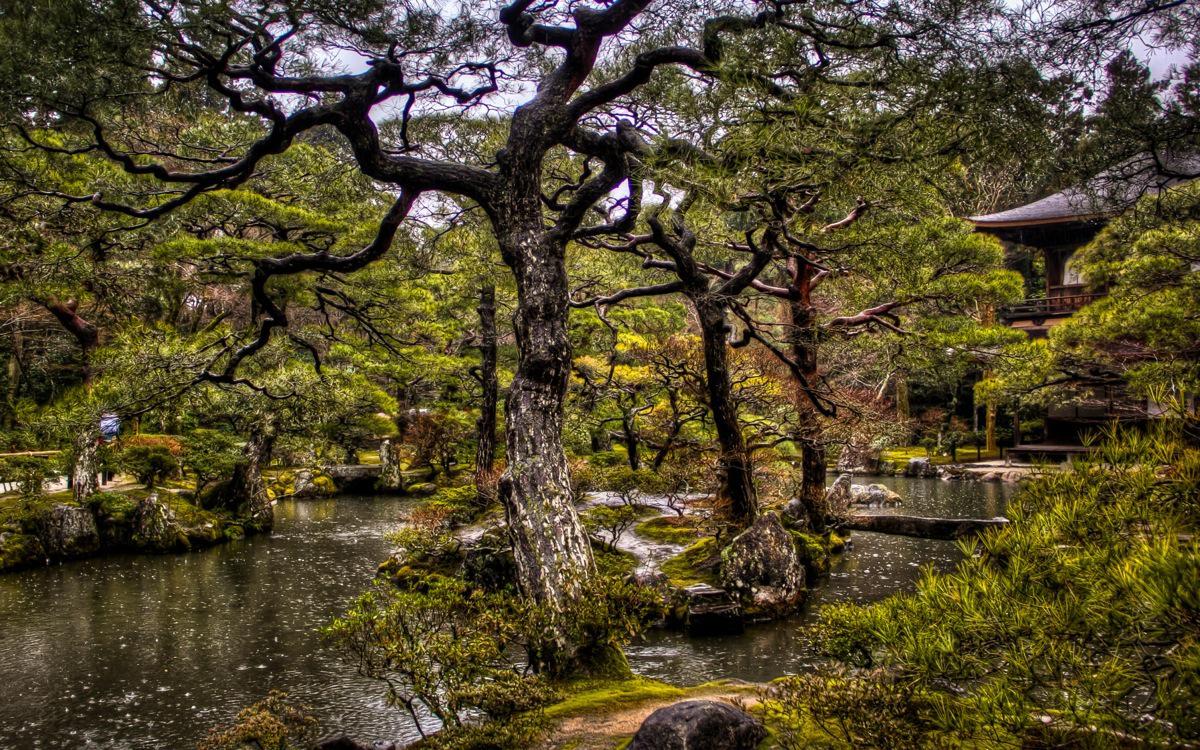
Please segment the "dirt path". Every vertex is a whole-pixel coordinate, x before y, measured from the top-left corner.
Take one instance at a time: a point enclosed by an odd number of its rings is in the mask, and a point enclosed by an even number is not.
[[[549,737],[539,746],[539,750],[614,750],[633,735],[648,716],[660,708],[684,701],[697,699],[716,700],[736,703],[740,701],[743,706],[751,706],[758,702],[754,692],[758,686],[750,683],[734,684],[726,683],[687,690],[685,696],[666,699],[654,699],[642,701],[608,710],[600,714],[584,714],[568,717],[559,722]]]

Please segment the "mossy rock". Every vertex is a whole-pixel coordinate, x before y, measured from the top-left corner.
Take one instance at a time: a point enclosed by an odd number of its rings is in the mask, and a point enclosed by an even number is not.
[[[225,538],[223,532],[223,525],[215,522],[201,525],[184,527],[184,531],[192,547],[202,547],[215,545]]]
[[[240,524],[232,523],[225,527],[222,533],[226,540],[240,540],[245,538],[245,530]]]
[[[702,582],[714,586],[719,586],[717,572],[720,562],[720,550],[715,539],[710,536],[697,542],[678,554],[663,562],[660,569],[668,578],[672,586],[681,588]]]
[[[827,575],[830,569],[832,555],[844,551],[847,543],[844,537],[832,531],[821,535],[799,532],[791,532],[797,551],[798,555],[810,578]]]
[[[801,532],[790,531],[797,553],[797,555],[807,574],[811,578],[821,577],[828,574],[830,566],[830,554],[827,540],[819,535]]]
[[[34,535],[11,530],[0,531],[0,572],[14,571],[38,565],[44,561],[46,556],[44,548],[40,539]]]
[[[429,482],[411,484],[407,489],[407,494],[418,497],[431,497],[438,493],[438,485]]]

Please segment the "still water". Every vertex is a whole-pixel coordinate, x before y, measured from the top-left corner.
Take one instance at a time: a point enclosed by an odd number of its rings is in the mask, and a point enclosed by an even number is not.
[[[186,748],[272,688],[282,689],[314,709],[324,727],[367,739],[413,737],[406,718],[384,704],[379,685],[359,677],[313,634],[365,587],[390,548],[383,536],[394,527],[405,500],[343,498],[280,503],[277,507],[275,534],[187,555],[154,557],[120,555],[0,576],[0,748]],[[805,668],[805,655],[798,628],[803,619],[755,627],[739,638],[695,639],[658,631],[630,649],[630,661],[637,672],[686,685],[722,677],[762,680]],[[859,533],[854,548],[836,563],[829,580],[812,596],[813,608],[827,601],[869,601],[912,587],[924,564],[947,569],[959,558],[954,544]],[[903,513],[985,518],[1002,514],[1009,487],[896,478],[884,481],[907,498]]]

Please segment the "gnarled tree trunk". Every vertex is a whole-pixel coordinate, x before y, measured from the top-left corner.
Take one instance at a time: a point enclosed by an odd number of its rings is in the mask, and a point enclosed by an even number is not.
[[[480,323],[479,344],[481,360],[477,376],[481,389],[480,414],[476,424],[477,442],[475,461],[475,482],[479,498],[483,500],[492,494],[493,472],[496,450],[496,422],[499,391],[497,369],[498,356],[495,288],[494,284],[486,284],[481,288],[479,304],[477,308]]]
[[[243,524],[247,531],[268,533],[273,527],[273,510],[261,472],[271,461],[275,439],[273,426],[260,424],[252,429],[243,450],[241,458],[236,465],[230,478],[216,487],[202,499],[204,506],[210,508],[224,508],[232,511]]]
[[[757,515],[758,505],[751,458],[741,431],[733,396],[732,381],[729,369],[727,336],[728,328],[724,305],[707,294],[689,295],[695,307],[700,325],[705,364],[707,396],[717,435],[719,447],[718,468],[718,501],[727,508],[730,518],[740,525],[749,525]]]
[[[517,369],[506,400],[507,469],[500,484],[522,594],[557,611],[579,598],[595,570],[591,548],[575,508],[569,482],[568,466],[562,442],[563,411],[571,362],[571,350],[568,334],[568,282],[565,266],[565,243],[550,236],[542,226],[539,185],[536,178],[516,179],[505,213],[495,217],[502,255],[513,271],[517,288],[517,307],[513,321],[518,354]],[[572,647],[559,633],[543,649],[547,663],[538,666],[551,672],[567,668],[553,661],[574,658]]]

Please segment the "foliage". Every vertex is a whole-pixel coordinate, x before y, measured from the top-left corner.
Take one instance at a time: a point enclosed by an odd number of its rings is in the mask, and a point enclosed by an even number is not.
[[[119,452],[118,462],[122,469],[131,474],[148,489],[152,489],[163,480],[175,474],[179,469],[179,462],[167,446],[134,444],[126,446]]]
[[[195,493],[198,498],[208,485],[223,478],[231,476],[241,456],[236,438],[228,433],[216,430],[200,428],[192,431],[184,439],[181,464],[183,469],[195,476]]]
[[[407,560],[422,560],[450,557],[458,552],[460,544],[453,532],[453,520],[456,509],[445,504],[425,503],[409,511],[402,520],[404,525],[387,536],[388,541],[400,549]]]
[[[226,727],[212,729],[206,738],[199,743],[198,750],[243,750],[249,746],[260,750],[301,750],[310,746],[318,737],[319,726],[317,720],[308,713],[308,709],[290,700],[285,693],[273,690],[262,700],[240,711],[232,724]]]
[[[980,538],[978,554],[967,558],[953,574],[926,574],[913,595],[899,596],[871,606],[831,605],[822,610],[820,632],[823,649],[841,661],[885,670],[847,678],[884,683],[858,688],[870,694],[894,682],[921,699],[921,707],[905,720],[920,723],[908,732],[947,732],[960,739],[1030,736],[1047,730],[1043,715],[1061,738],[1092,733],[1099,737],[1128,734],[1150,742],[1171,744],[1195,740],[1200,734],[1194,708],[1200,697],[1200,644],[1194,639],[1200,619],[1200,600],[1192,583],[1200,573],[1200,559],[1192,536],[1200,514],[1200,451],[1166,435],[1111,434],[1095,456],[1030,484],[1010,507],[1011,525]],[[814,717],[814,692],[794,691],[788,710]]]
[[[784,677],[774,681],[763,691],[765,717],[772,729],[774,739],[783,750],[801,750],[814,746],[813,727],[818,728],[839,747],[862,748],[891,748],[903,743],[907,747],[931,748],[956,746],[938,734],[929,718],[932,705],[910,686],[881,670],[851,676],[842,670]]]
[[[28,501],[36,500],[44,494],[46,482],[56,474],[53,464],[45,458],[34,456],[11,456],[0,459],[0,476],[4,481],[16,484],[18,493],[23,500]]]
[[[533,710],[549,701],[550,692],[543,678],[522,674],[512,661],[508,650],[519,643],[521,622],[515,618],[511,599],[469,590],[463,582],[441,578],[422,590],[401,590],[383,582],[361,596],[344,616],[335,621],[323,632],[357,667],[361,674],[386,682],[388,703],[405,709],[419,729],[418,710],[427,711],[449,727],[461,727],[472,713],[481,712],[491,718],[506,718],[520,712]]]
[[[642,514],[637,507],[626,504],[618,506],[598,505],[587,510],[583,515],[584,527],[593,534],[604,534],[602,540],[610,549],[615,550],[620,537],[637,523]]]

